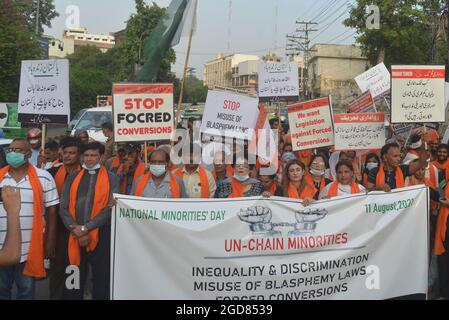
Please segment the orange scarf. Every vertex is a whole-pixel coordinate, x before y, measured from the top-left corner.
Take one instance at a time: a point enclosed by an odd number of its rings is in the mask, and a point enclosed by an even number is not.
[[[435,239],[434,250],[434,254],[438,256],[444,254],[446,250],[444,247],[444,242],[446,239],[447,224],[447,220],[449,216],[449,208],[445,206],[441,206],[437,221]],[[449,198],[449,188],[445,188],[445,194],[446,198]]]
[[[206,171],[203,167],[199,166],[199,173],[201,188],[201,198],[209,198],[209,183]],[[180,170],[175,171],[175,175],[182,179],[182,181],[184,177],[184,173],[183,169],[178,169]]]
[[[141,197],[142,196],[146,186],[151,178],[151,172],[147,172],[149,173],[144,174],[141,179],[137,185],[135,190],[134,195],[137,196]],[[181,190],[179,185],[174,176],[170,173],[167,174],[169,174],[170,182],[170,186],[173,199],[174,198],[180,198],[181,196]]]
[[[334,181],[329,188],[328,195],[331,198],[338,196],[338,187],[339,183],[338,181]],[[356,194],[360,193],[360,188],[358,184],[353,181],[351,183],[351,194]]]
[[[226,171],[226,178],[229,178],[233,176],[233,169],[231,165],[228,165]],[[215,181],[216,179],[217,181],[217,175],[215,169],[212,171],[212,175]]]
[[[402,171],[400,167],[397,167],[395,173],[396,185],[396,189],[398,188],[402,188],[405,186],[405,182],[404,177]],[[386,183],[386,180],[384,168],[384,164],[382,163],[379,168],[376,179],[376,186],[378,186],[382,185]]]
[[[43,214],[42,210],[43,206],[43,188],[41,182],[40,182],[35,168],[30,163],[28,166],[28,175],[33,192],[33,211],[34,215],[31,236],[31,241],[29,248],[28,258],[24,270],[23,274],[29,276],[39,278],[43,278],[47,275],[44,266],[44,231]],[[9,171],[11,166],[6,166],[0,170],[0,183],[4,178]]]
[[[71,172],[68,172],[65,165],[62,165],[57,172],[55,176],[55,181],[59,195],[62,195],[62,192],[63,188],[67,175],[75,171],[76,170],[80,170],[81,168],[82,167],[78,164]]]
[[[227,197],[230,198],[240,198],[244,197],[244,191],[245,185],[234,178],[232,178],[232,193]]]
[[[306,182],[310,185],[311,185],[315,186],[315,182],[312,175],[310,173],[306,175]],[[321,192],[325,187],[326,185],[326,182],[324,176],[321,178],[320,187],[319,191]]]
[[[120,164],[120,160],[119,156],[115,156],[111,164],[110,169],[117,167],[119,167],[121,163]]]
[[[313,185],[307,184],[305,186],[300,195],[295,185],[291,182],[289,183],[288,192],[288,197],[291,198],[298,199],[313,198],[317,191],[318,191]]]
[[[277,189],[277,185],[276,181],[273,181],[273,182],[270,188],[268,188],[270,189],[266,191],[270,192],[273,195],[275,195]]]
[[[138,178],[144,175],[146,170],[145,166],[143,162],[139,160],[136,168],[134,173],[133,182],[137,181],[137,177]],[[125,194],[126,192],[126,188],[128,181],[128,177],[129,176],[125,175],[120,186],[120,192],[121,194]],[[118,167],[117,174],[118,174],[122,173],[124,168],[122,163],[119,168]]]
[[[445,169],[449,168],[449,159],[447,160],[442,164],[437,161],[432,162],[432,164],[436,166],[438,170],[447,170]]]
[[[98,172],[98,176],[95,187],[95,191],[92,211],[91,212],[91,221],[108,205],[109,201],[110,185],[108,173],[105,167],[102,165]],[[69,211],[74,221],[76,221],[76,215],[77,193],[82,178],[87,170],[83,168],[77,175],[74,180],[70,189]],[[81,261],[79,244],[72,233],[69,237],[68,251],[70,264],[73,265],[79,266]],[[99,228],[89,231],[89,238],[90,242],[86,248],[88,252],[92,252],[97,247],[99,236]]]

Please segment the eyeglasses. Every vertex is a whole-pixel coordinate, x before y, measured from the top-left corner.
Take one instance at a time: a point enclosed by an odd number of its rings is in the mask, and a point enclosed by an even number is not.
[[[323,162],[312,162],[312,165],[325,165],[325,163]]]
[[[9,153],[13,152],[20,153],[25,153],[25,151],[23,149],[19,148],[9,148],[5,150],[5,153]]]
[[[242,164],[235,164],[235,167],[238,168],[238,167],[245,168],[249,168],[249,164],[244,163]]]

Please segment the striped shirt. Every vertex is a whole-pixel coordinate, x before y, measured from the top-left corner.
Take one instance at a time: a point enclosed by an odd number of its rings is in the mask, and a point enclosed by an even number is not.
[[[7,173],[0,185],[0,187],[7,186],[13,186],[19,188],[21,196],[20,222],[22,233],[22,239],[21,258],[20,262],[26,262],[28,255],[32,230],[34,213],[33,206],[34,201],[33,196],[33,192],[28,175],[27,175],[18,183]],[[45,216],[45,208],[59,204],[59,198],[54,179],[47,171],[35,168],[43,189],[43,219]],[[0,246],[3,246],[5,240],[7,228],[7,215],[2,203],[0,206]]]

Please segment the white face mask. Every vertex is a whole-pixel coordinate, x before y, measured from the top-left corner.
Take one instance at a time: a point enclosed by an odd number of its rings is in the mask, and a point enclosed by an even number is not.
[[[369,170],[371,170],[378,167],[378,164],[374,162],[370,162],[372,163],[367,163],[366,165],[366,169]]]
[[[39,143],[39,140],[37,139],[32,139],[34,140],[29,140],[30,145],[31,144],[35,144]]]
[[[310,171],[311,174],[315,176],[323,176],[325,174],[325,170],[316,170],[311,168]]]
[[[235,173],[234,178],[240,182],[244,182],[248,180],[249,180],[249,175],[244,176],[240,176],[236,174]]]
[[[149,167],[150,171],[154,176],[159,177],[165,174],[166,172],[166,166],[164,165],[150,165]]]

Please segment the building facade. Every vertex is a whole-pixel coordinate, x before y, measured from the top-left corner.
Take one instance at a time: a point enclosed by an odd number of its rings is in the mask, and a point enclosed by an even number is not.
[[[108,35],[92,34],[88,33],[86,28],[71,28],[64,31],[63,39],[73,39],[75,48],[78,46],[85,46],[90,45],[98,47],[103,53],[115,46],[115,38],[112,33]]]

